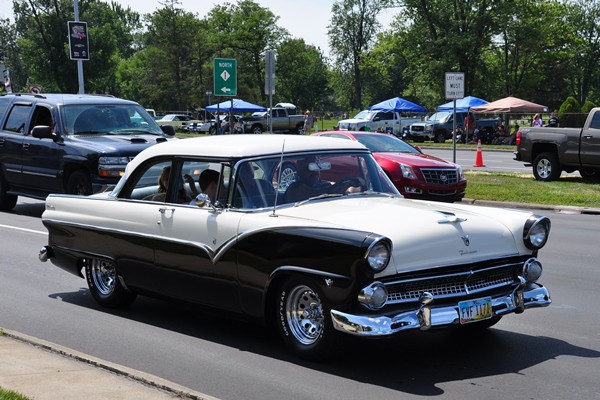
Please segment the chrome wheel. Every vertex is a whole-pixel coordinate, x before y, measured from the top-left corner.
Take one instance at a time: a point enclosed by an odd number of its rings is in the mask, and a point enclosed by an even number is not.
[[[287,299],[286,306],[286,316],[288,325],[292,334],[297,341],[305,345],[311,345],[318,341],[323,332],[325,323],[323,313],[323,307],[319,296],[310,288],[304,285],[300,285],[292,289]]]
[[[104,296],[108,296],[115,290],[116,274],[116,270],[114,264],[103,260],[95,259],[91,261],[90,272],[91,279],[93,284],[100,294]]]

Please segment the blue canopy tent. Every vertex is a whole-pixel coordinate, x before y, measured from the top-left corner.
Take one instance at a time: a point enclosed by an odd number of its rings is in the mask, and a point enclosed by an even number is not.
[[[389,99],[371,106],[368,110],[379,110],[401,112],[405,112],[426,113],[427,109],[419,105],[399,97]]]
[[[207,106],[205,109],[210,112],[256,112],[265,111],[268,109],[262,106],[247,102],[243,100],[239,99],[230,99],[217,104]]]
[[[490,103],[487,101],[473,96],[469,96],[464,98],[458,99],[456,101],[456,112],[469,112],[471,107],[481,106]],[[454,101],[449,102],[441,105],[437,107],[438,111],[454,111]]]
[[[427,113],[427,109],[419,105],[399,97],[395,97],[376,104],[370,107],[369,110],[376,111],[380,110],[382,111],[395,112],[399,113],[403,112],[422,113]],[[390,133],[393,133],[393,127],[385,129]],[[393,126],[397,125],[396,124],[396,114],[394,114],[394,119]]]

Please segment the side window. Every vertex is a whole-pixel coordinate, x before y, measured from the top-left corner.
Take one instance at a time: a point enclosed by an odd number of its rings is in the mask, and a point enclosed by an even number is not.
[[[25,133],[25,130],[31,110],[31,105],[24,105],[16,104],[12,109],[4,126],[4,130],[11,132],[22,134]]]
[[[207,194],[212,203],[226,204],[229,184],[230,167],[219,162],[193,160],[183,161],[181,174],[183,178],[183,189],[191,199],[190,205],[195,205],[195,199],[200,193]]]
[[[36,106],[33,114],[31,128],[38,126],[46,126],[53,127],[54,125],[50,109],[46,107],[42,106]]]
[[[589,128],[598,129],[600,129],[600,111],[596,111],[598,112],[595,112],[592,118],[592,120]]]
[[[168,184],[171,174],[171,161],[163,161],[157,162],[147,165],[144,171],[139,177],[132,189],[130,194],[127,198],[140,200],[159,201],[164,202],[166,199]]]

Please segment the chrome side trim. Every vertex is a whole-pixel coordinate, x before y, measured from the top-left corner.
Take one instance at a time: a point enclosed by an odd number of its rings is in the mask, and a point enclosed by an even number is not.
[[[351,277],[343,275],[336,274],[324,271],[295,266],[280,266],[270,273],[270,279],[275,275],[280,272],[288,271],[299,272],[305,274],[317,275],[320,276],[333,279],[351,279]]]
[[[427,304],[428,298],[424,297],[419,307],[391,317],[384,315],[355,315],[332,309],[330,313],[334,329],[353,335],[371,337],[391,335],[402,331],[419,330],[426,330],[432,327],[439,327],[460,324],[458,305],[452,306],[435,307],[434,303]],[[551,304],[551,299],[548,290],[543,286],[536,284],[531,284],[526,287],[518,287],[512,292],[506,295],[492,298],[492,310],[493,316],[500,316],[512,313],[518,313],[530,308],[544,307]]]

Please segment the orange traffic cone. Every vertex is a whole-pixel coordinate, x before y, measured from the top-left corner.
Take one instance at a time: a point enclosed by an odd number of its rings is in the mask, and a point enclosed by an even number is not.
[[[475,164],[473,164],[473,167],[485,167],[485,166],[483,162],[482,150],[481,141],[479,138],[477,146],[476,159]]]

